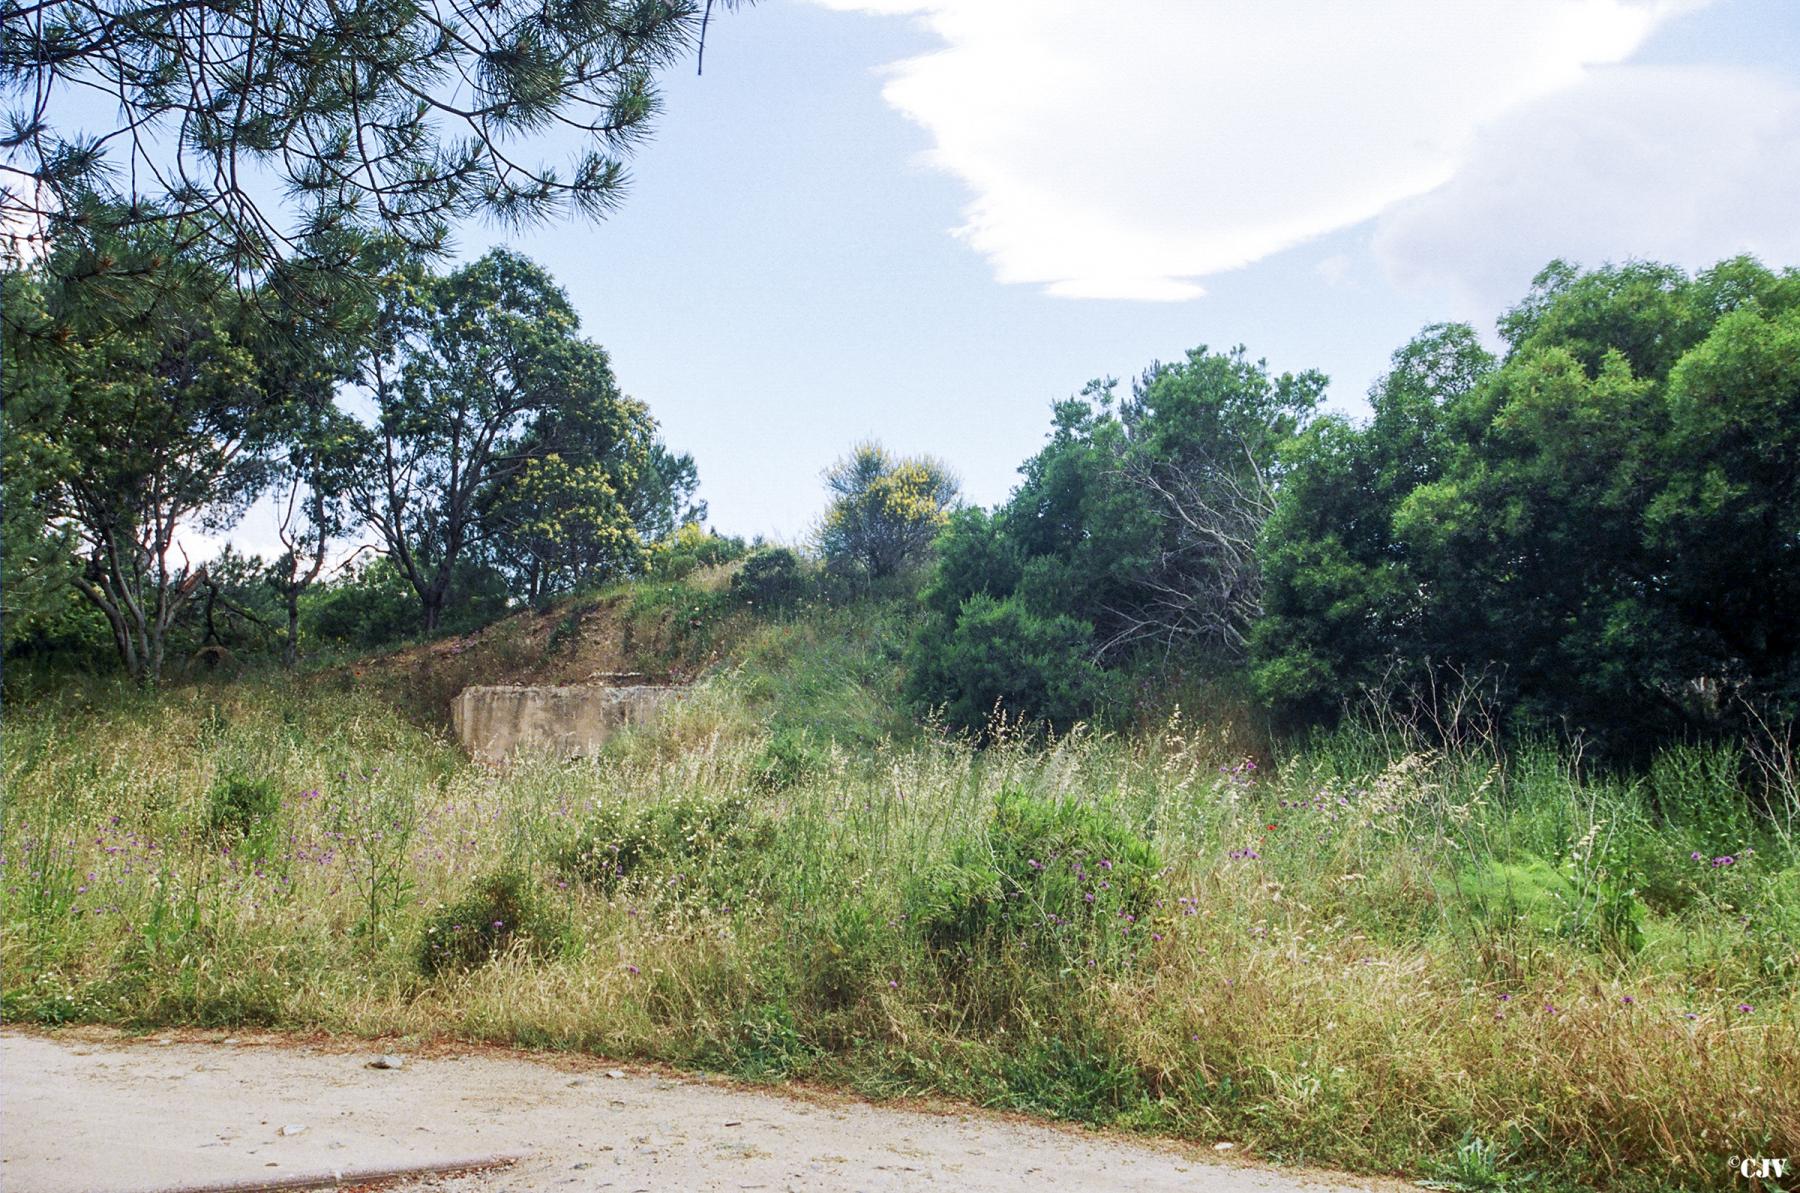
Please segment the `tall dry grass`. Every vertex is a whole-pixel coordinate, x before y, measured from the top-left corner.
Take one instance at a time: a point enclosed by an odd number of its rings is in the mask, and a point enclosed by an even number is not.
[[[857,683],[794,678],[792,658],[813,649],[805,637],[769,641],[659,724],[587,762],[528,760],[491,772],[353,687],[254,680],[151,694],[94,688],[8,710],[4,731],[3,998],[8,1021],[239,1025],[481,1040],[659,1059],[768,1079],[802,1075],[880,1096],[930,1094],[1208,1141],[1228,1139],[1264,1157],[1434,1178],[1444,1187],[1726,1188],[1737,1182],[1729,1156],[1800,1156],[1800,866],[1776,819],[1738,787],[1736,760],[1712,750],[1673,751],[1636,781],[1591,776],[1549,746],[1447,757],[1367,732],[1345,732],[1260,764],[1239,755],[1231,734],[1174,718],[1155,732],[1040,742],[1014,735],[982,750],[932,734],[818,733],[766,713],[770,699],[851,717]],[[523,893],[501,916],[483,903],[499,875]],[[454,963],[428,964],[429,941],[455,938]]]

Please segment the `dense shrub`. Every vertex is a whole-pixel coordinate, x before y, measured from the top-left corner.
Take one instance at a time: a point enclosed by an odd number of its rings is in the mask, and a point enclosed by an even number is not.
[[[682,526],[668,537],[652,544],[646,562],[646,574],[657,580],[680,580],[699,568],[716,566],[732,562],[744,556],[748,548],[741,538],[719,535],[691,522]]]
[[[966,957],[985,951],[1022,948],[1062,961],[1112,961],[1130,954],[1149,929],[1138,926],[1152,908],[1161,868],[1154,848],[1107,808],[1068,800],[1054,801],[1009,791],[999,796],[984,838],[968,838],[958,844],[947,861],[928,870],[913,882],[907,896],[909,918],[932,950]]]
[[[462,899],[439,910],[426,924],[420,940],[417,960],[422,973],[429,976],[478,968],[515,944],[543,945],[543,917],[530,880],[518,871],[505,870],[480,878]]]
[[[742,796],[713,797],[685,796],[643,808],[619,803],[601,804],[590,813],[573,840],[557,857],[558,869],[576,879],[611,890],[644,873],[661,874],[665,869],[684,866],[702,876],[726,878],[713,870],[728,870],[769,837],[770,827]]]
[[[964,602],[954,623],[935,622],[916,638],[909,653],[908,695],[918,709],[937,712],[949,726],[981,734],[997,714],[1062,730],[1091,713],[1103,686],[1103,674],[1090,658],[1092,627],[1067,615],[1035,613],[1016,597],[1000,600],[978,593]]]
[[[265,778],[250,778],[237,772],[220,777],[209,790],[207,798],[207,832],[216,839],[237,838],[250,841],[268,836],[280,812],[281,798],[273,782]]]
[[[792,550],[782,547],[766,547],[751,551],[731,581],[731,590],[748,604],[765,608],[781,608],[792,604],[804,594],[806,579],[800,558]]]
[[[423,632],[423,610],[416,593],[394,565],[378,557],[338,582],[315,588],[301,598],[303,636],[314,641],[364,649],[391,645],[416,637]],[[493,569],[471,564],[459,567],[452,588],[454,598],[446,608],[438,631],[448,634],[463,633],[485,626],[504,614],[509,604],[505,576]]]

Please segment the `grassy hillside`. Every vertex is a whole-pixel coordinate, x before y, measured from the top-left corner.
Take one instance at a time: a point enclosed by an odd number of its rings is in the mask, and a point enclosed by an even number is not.
[[[653,1058],[756,1078],[808,1077],[883,1096],[930,1094],[1241,1147],[1268,1158],[1429,1177],[1450,1188],[1727,1188],[1727,1156],[1800,1154],[1800,885],[1792,788],[1740,786],[1741,760],[1719,751],[1671,750],[1640,780],[1597,778],[1549,747],[1445,754],[1393,733],[1351,731],[1247,758],[1238,732],[1176,716],[1132,735],[1000,740],[983,750],[912,723],[893,706],[906,606],[820,607],[756,616],[697,585],[629,589],[467,639],[294,681],[254,676],[151,693],[94,685],[9,707],[4,726],[3,1008],[9,1021],[273,1027],[495,1041]],[[589,762],[525,759],[500,772],[469,764],[431,717],[438,695],[471,678],[581,679],[583,669],[703,678],[694,697]]]

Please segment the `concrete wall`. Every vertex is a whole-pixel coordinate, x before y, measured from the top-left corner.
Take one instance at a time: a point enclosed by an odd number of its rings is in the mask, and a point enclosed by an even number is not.
[[[549,752],[566,757],[590,755],[623,726],[645,722],[683,689],[665,686],[470,686],[452,703],[452,721],[459,740],[475,759],[498,763],[520,749]]]

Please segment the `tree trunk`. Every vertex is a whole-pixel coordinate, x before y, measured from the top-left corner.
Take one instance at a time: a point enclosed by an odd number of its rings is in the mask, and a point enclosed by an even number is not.
[[[298,626],[299,622],[298,593],[291,590],[287,595],[286,603],[287,609],[287,628],[283,654],[284,666],[291,670],[297,666],[299,657],[298,650]]]

